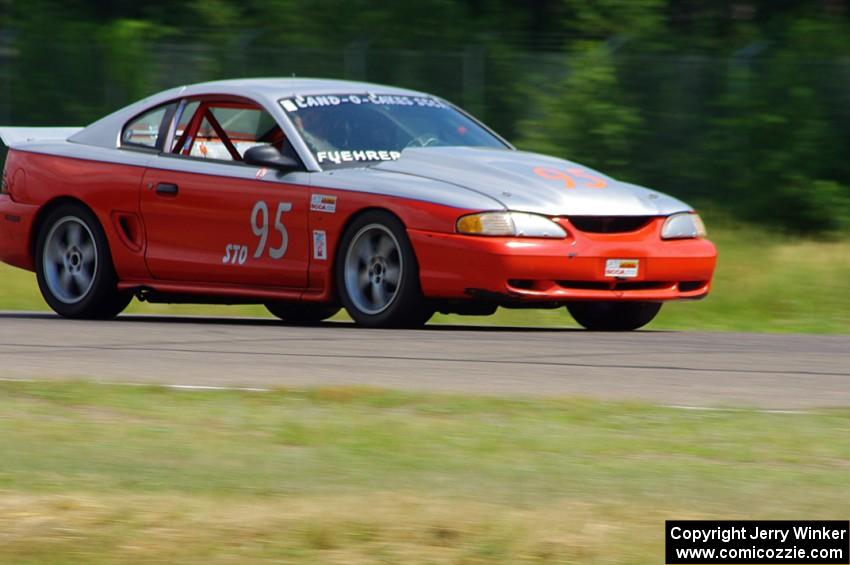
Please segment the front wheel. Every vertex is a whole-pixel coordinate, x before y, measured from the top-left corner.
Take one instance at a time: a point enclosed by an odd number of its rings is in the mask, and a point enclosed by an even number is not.
[[[48,215],[40,229],[36,245],[36,272],[39,288],[48,305],[61,316],[72,318],[107,319],[116,316],[129,304],[132,294],[117,291],[117,280],[105,234],[94,214],[80,204],[66,204],[57,208]]]
[[[644,326],[654,319],[661,307],[661,303],[655,302],[575,302],[567,305],[567,309],[576,321],[586,329],[594,331],[631,331]]]
[[[434,313],[433,307],[426,302],[420,287],[418,267],[414,252],[403,225],[397,218],[388,213],[380,211],[370,211],[361,215],[349,226],[339,246],[336,263],[336,282],[340,297],[348,313],[358,324],[369,327],[413,327],[423,325]]]

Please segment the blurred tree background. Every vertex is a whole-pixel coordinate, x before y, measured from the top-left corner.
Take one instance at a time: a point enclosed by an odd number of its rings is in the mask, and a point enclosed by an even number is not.
[[[736,217],[799,233],[828,234],[850,229],[850,8],[848,0],[419,0],[415,2],[373,0],[0,0],[0,123],[8,125],[82,125],[139,98],[168,87],[205,80],[251,76],[320,76],[381,82],[430,91],[462,105],[524,149],[540,150],[584,163],[631,182],[648,185]]]

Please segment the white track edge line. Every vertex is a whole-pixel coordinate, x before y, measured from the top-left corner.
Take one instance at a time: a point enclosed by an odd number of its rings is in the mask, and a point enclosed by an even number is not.
[[[92,381],[85,381],[91,384],[99,384],[113,386],[142,387],[158,387],[177,390],[196,390],[219,391],[252,392],[273,392],[272,388],[205,385],[179,384],[162,383],[152,382],[148,383],[142,382],[130,382],[98,381],[94,380]],[[52,383],[68,382],[57,379],[38,379],[26,378],[0,377],[0,382]]]
[[[697,406],[685,405],[660,405],[661,407],[671,409],[693,411],[721,412],[740,413],[782,414],[803,415],[809,415],[814,412],[803,410],[777,409],[755,409],[724,407]]]

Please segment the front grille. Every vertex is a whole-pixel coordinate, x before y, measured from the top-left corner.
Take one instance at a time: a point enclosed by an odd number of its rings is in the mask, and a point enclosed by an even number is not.
[[[647,281],[613,281],[609,282],[601,281],[576,281],[560,280],[555,282],[563,288],[583,290],[614,290],[618,291],[635,290],[652,290],[669,288],[673,283],[669,282]]]
[[[535,285],[535,281],[527,279],[509,279],[508,284],[512,287],[523,290],[532,290]]]
[[[685,281],[679,283],[678,287],[681,292],[689,292],[699,290],[707,284],[707,281]]]
[[[638,291],[663,290],[685,292],[692,292],[704,289],[709,281],[641,281],[619,280],[615,279],[604,281],[568,280],[508,279],[507,283],[509,287],[517,291],[530,291],[547,292],[551,289],[553,284],[564,289],[571,290],[604,291]]]
[[[654,218],[650,216],[570,216],[569,219],[573,226],[580,231],[591,233],[624,233],[637,231],[646,226]]]

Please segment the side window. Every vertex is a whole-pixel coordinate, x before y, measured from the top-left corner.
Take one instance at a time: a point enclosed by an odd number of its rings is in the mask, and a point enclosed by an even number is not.
[[[214,116],[222,126],[234,143],[250,143],[257,144],[277,126],[272,117],[266,112],[260,109],[242,108],[220,108],[214,107],[210,109]]]
[[[177,116],[177,122],[173,138],[172,146],[169,150],[173,153],[179,152],[177,145],[183,137],[185,132],[199,105],[199,101],[196,101],[185,104],[179,116]]]
[[[230,135],[226,131],[222,131],[223,127],[214,115],[214,108],[209,108],[213,114],[212,118],[209,113],[204,116],[195,135],[195,139],[190,151],[190,156],[220,160],[238,160],[236,155],[233,151],[235,140],[230,139]],[[237,155],[241,157],[241,152]]]
[[[198,158],[228,161],[241,161],[246,151],[255,146],[268,144],[276,146],[281,151],[288,149],[284,134],[271,115],[260,108],[248,103],[228,102],[200,102],[194,101],[186,106],[178,120],[171,152]]]
[[[133,119],[124,127],[121,137],[121,146],[151,149],[159,149],[161,140],[166,134],[169,122],[177,104],[171,103],[153,109]]]

